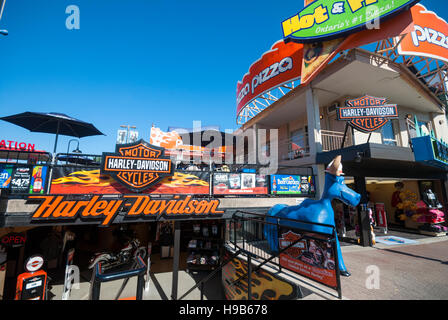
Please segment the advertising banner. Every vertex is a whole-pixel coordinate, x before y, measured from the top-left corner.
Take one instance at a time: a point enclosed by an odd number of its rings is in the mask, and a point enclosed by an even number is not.
[[[54,167],[50,192],[53,194],[126,194],[130,191],[124,186],[115,180],[109,175],[100,173],[100,169],[84,167],[63,167]],[[208,172],[182,171],[176,171],[172,177],[166,177],[156,184],[145,190],[141,193],[162,194],[209,194],[209,183],[210,175]]]
[[[303,239],[280,255],[280,265],[285,268],[298,273],[308,278],[333,288],[337,288],[337,280],[335,266],[335,253],[330,244],[324,239],[320,240],[314,239]],[[301,238],[303,235],[295,233],[290,230],[284,230],[279,241],[280,250],[285,248]]]
[[[29,191],[29,193],[33,194],[40,193],[38,194],[43,194],[45,189],[46,180],[48,167],[44,166],[34,166],[33,169],[32,173],[30,186]]]
[[[292,39],[297,42],[308,43],[312,42],[325,41],[343,37],[366,29],[373,21],[377,19],[381,22],[390,17],[408,9],[420,0],[396,0],[392,1],[386,0],[342,0],[338,1],[320,0],[315,0],[297,14],[283,21],[282,24],[283,37]]]
[[[268,194],[267,182],[266,180],[267,176],[253,173],[215,173],[213,176],[213,193],[217,195],[255,194]]]
[[[422,56],[436,59],[448,62],[448,23],[434,12],[426,9],[426,7],[420,4],[416,4],[411,10],[412,16],[414,23],[414,29],[412,32],[405,36],[398,46],[398,51],[400,55]]]
[[[304,54],[301,78],[302,85],[307,83],[320,73],[330,61],[336,57],[337,53],[354,48],[359,47],[385,39],[402,35],[409,34],[413,29],[412,15],[410,11],[406,11],[393,18],[381,23],[380,29],[369,29],[354,33],[348,36],[327,41],[323,41],[304,44]]]
[[[299,78],[301,73],[303,52],[303,45],[295,43],[285,43],[281,40],[274,44],[270,50],[262,55],[262,57],[251,65],[248,72],[243,77],[242,81],[238,81],[237,86],[237,116],[243,108],[253,100],[263,93],[283,84]]]
[[[4,164],[0,164],[0,188],[4,189],[9,188],[11,181],[12,174],[13,168],[11,165]]]
[[[32,171],[32,167],[30,166],[18,166],[16,167],[15,167],[12,173],[11,180],[11,185],[10,187],[11,193],[29,193],[30,183],[31,183]]]
[[[315,194],[314,177],[310,176],[290,175],[271,175],[270,182],[270,194],[282,194],[313,195]]]
[[[387,229],[387,218],[386,214],[385,207],[384,203],[375,203],[375,207],[376,217],[377,227],[383,228]]]

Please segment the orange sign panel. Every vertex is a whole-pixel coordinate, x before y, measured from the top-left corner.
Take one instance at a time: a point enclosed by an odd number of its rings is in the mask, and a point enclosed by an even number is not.
[[[411,8],[412,17],[414,22],[414,30],[404,37],[398,48],[398,52],[402,55],[422,56],[436,59],[448,62],[448,23],[434,12],[427,10],[425,6],[418,4]]]
[[[303,45],[296,43],[284,43],[282,39],[273,45],[270,51],[264,53],[262,57],[251,65],[248,73],[244,75],[243,79],[237,83],[237,113],[238,115],[245,106],[263,93],[283,84],[294,80],[300,78],[301,74],[303,51]]]

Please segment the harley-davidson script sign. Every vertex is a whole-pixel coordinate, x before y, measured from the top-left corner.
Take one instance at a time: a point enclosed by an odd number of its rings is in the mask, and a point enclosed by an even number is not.
[[[225,212],[219,209],[220,203],[219,199],[195,199],[190,196],[175,196],[170,199],[153,198],[147,195],[125,195],[119,198],[112,198],[98,195],[86,197],[80,195],[76,196],[70,195],[40,195],[38,196],[29,196],[28,200],[40,201],[39,205],[33,213],[31,218],[33,222],[47,222],[51,221],[56,222],[73,222],[78,219],[85,221],[98,221],[102,226],[107,226],[114,222],[116,216],[120,214],[126,219],[156,219],[162,215],[168,218],[206,217],[210,216],[219,217]],[[81,196],[81,200],[76,198]]]
[[[157,183],[164,177],[173,175],[173,167],[170,158],[164,155],[164,148],[151,145],[140,139],[137,143],[117,145],[115,153],[103,153],[101,167],[101,173],[109,175],[133,192],[140,192]]]
[[[379,98],[365,95],[367,96],[356,99],[346,101],[346,107],[339,107],[337,111],[337,116],[338,120],[348,120],[353,127],[363,132],[369,133],[377,130],[385,125],[391,118],[398,118],[398,110],[396,104],[386,104],[386,98]]]

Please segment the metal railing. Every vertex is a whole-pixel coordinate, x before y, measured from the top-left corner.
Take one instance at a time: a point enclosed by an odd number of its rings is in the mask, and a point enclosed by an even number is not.
[[[229,246],[233,246],[234,253],[220,264],[221,265],[206,277],[198,282],[178,299],[180,300],[184,298],[196,288],[200,288],[202,301],[203,297],[203,292],[205,284],[217,273],[221,271],[229,263],[239,256],[245,256],[247,263],[247,271],[236,278],[230,285],[238,285],[242,280],[247,281],[247,300],[253,300],[251,289],[252,285],[252,273],[257,272],[265,266],[275,268],[282,273],[282,268],[286,269],[290,272],[306,277],[336,291],[339,299],[342,299],[342,292],[336,242],[337,233],[335,226],[285,218],[274,218],[277,221],[274,223],[266,221],[267,215],[245,211],[236,211],[231,220],[227,221],[226,230],[226,241]],[[292,269],[282,265],[280,261],[280,256],[304,240],[313,240],[327,243],[330,245],[334,259],[335,287],[311,278]],[[297,238],[281,248],[279,240],[278,247],[273,249],[269,247],[263,232],[265,226],[273,226],[276,228],[278,237],[280,237],[281,231],[287,222],[297,223],[328,228],[333,231],[329,234],[325,233],[313,232],[298,228],[287,226],[287,229],[301,235]],[[257,265],[253,266],[251,261],[256,261]],[[301,289],[299,293],[301,296]]]
[[[325,130],[321,130],[322,147],[322,151],[325,152],[336,150],[340,149],[344,138],[344,132],[331,131]],[[344,146],[345,147],[352,146],[353,144],[353,140],[352,136],[348,131],[345,139]]]

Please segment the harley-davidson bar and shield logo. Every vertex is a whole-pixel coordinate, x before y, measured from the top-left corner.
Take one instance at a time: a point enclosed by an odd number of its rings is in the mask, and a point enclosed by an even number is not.
[[[165,148],[154,146],[142,140],[140,140],[134,143],[117,145],[115,153],[103,153],[101,167],[101,173],[109,175],[129,189],[134,192],[140,192],[155,184],[165,177],[173,175],[173,167],[170,158],[164,155]]]
[[[338,120],[350,121],[351,126],[363,132],[368,133],[378,130],[386,124],[390,120],[388,119],[398,118],[398,110],[396,104],[386,104],[387,98],[379,98],[366,95],[366,96],[356,99],[346,101],[345,107],[338,107],[337,114]]]

